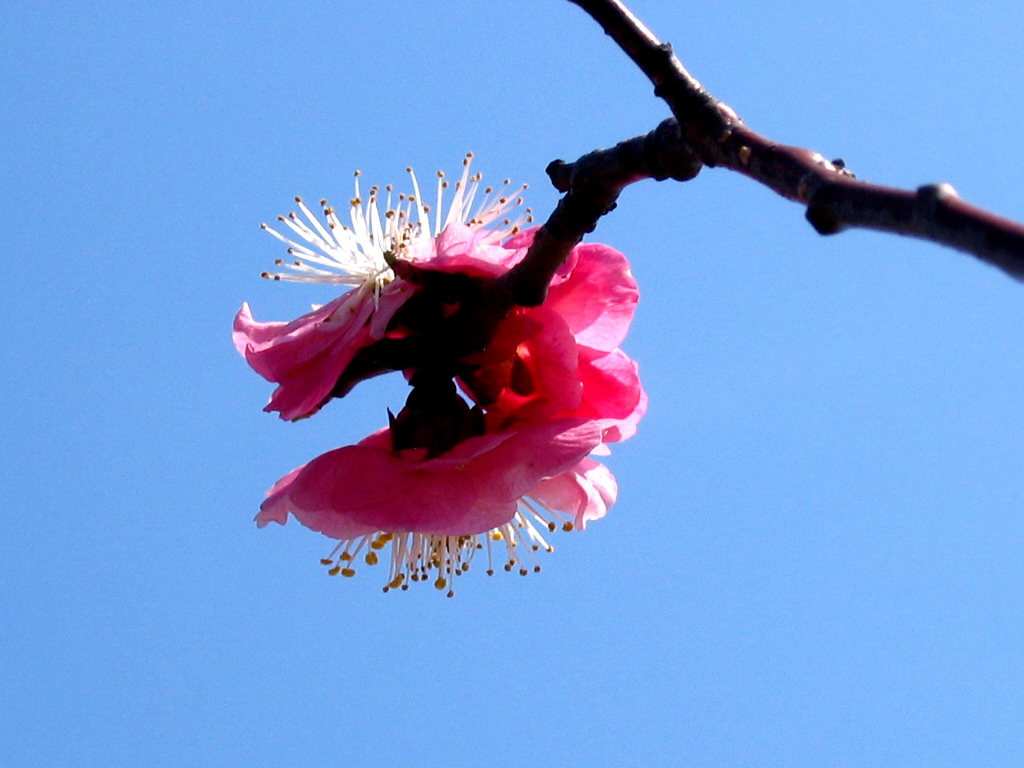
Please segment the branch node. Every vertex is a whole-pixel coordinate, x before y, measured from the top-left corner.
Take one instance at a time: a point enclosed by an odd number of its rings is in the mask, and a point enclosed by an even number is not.
[[[819,235],[830,235],[837,234],[845,229],[845,225],[830,206],[822,202],[812,201],[806,208],[805,217]]]
[[[660,182],[670,178],[676,181],[687,181],[697,176],[704,163],[690,145],[684,140],[678,121],[673,117],[661,122],[655,130],[646,135],[642,141],[642,156],[643,170],[651,177]]]
[[[927,215],[931,216],[939,205],[960,198],[953,186],[947,183],[934,183],[919,187],[917,190],[917,203]]]
[[[559,191],[564,193],[569,191],[571,187],[572,169],[572,165],[560,159],[556,159],[549,163],[545,170],[553,186]]]

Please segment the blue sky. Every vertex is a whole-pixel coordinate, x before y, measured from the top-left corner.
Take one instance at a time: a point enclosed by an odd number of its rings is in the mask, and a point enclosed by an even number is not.
[[[648,130],[667,115],[647,83],[590,20],[568,2],[34,3],[10,0],[0,5],[0,199],[6,212],[3,389],[8,406],[0,483],[8,500],[0,534],[0,754],[13,766],[388,764],[614,766],[1004,766],[1024,753],[1024,480],[1023,473],[1024,287],[956,252],[870,232],[817,237],[798,208],[732,173],[707,169],[694,182],[635,185],[592,237],[629,255],[643,295],[627,350],[639,361],[652,406],[638,434],[610,457],[621,495],[609,516],[582,534],[562,535],[537,577],[467,575],[451,601],[429,589],[382,596],[378,574],[331,580],[317,563],[330,543],[295,524],[258,531],[251,521],[265,488],[288,469],[376,429],[405,398],[401,381],[375,381],[305,422],[287,425],[260,410],[270,390],[232,350],[230,320],[244,299],[260,318],[288,318],[333,296],[322,288],[260,281],[280,249],[257,225],[289,209],[294,194],[346,200],[356,167],[368,182],[402,181],[404,167],[454,170],[469,149],[486,177],[530,183],[529,202],[542,215],[556,202],[542,168]],[[632,9],[675,48],[692,72],[763,134],[841,158],[862,178],[908,187],[948,180],[969,200],[1020,220],[1021,7],[1007,2],[688,3],[636,0]]]

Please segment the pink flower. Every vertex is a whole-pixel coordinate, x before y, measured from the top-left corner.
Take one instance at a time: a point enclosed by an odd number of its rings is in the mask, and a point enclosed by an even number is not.
[[[390,572],[386,590],[433,578],[438,589],[449,589],[453,578],[468,569],[476,551],[486,548],[491,572],[493,542],[505,544],[505,569],[528,573],[533,551],[551,549],[541,532],[585,527],[587,522],[604,516],[618,494],[613,475],[588,455],[608,452],[607,444],[631,437],[648,404],[635,363],[619,348],[634,315],[639,292],[624,255],[606,245],[579,245],[552,279],[547,301],[540,307],[517,307],[497,323],[482,349],[441,358],[404,370],[413,388],[407,404],[389,426],[354,445],[332,450],[286,475],[271,488],[256,519],[259,525],[285,523],[291,514],[302,524],[339,542],[326,562],[332,574],[353,575],[358,558],[373,566],[390,543]],[[339,391],[339,381],[363,379],[364,351],[377,344],[414,339],[421,330],[409,308],[423,305],[417,275],[436,273],[482,277],[501,275],[523,258],[535,233],[484,229],[495,204],[473,217],[436,214],[434,236],[418,190],[387,221],[409,220],[416,204],[418,225],[381,234],[374,193],[363,212],[357,188],[352,229],[361,255],[379,250],[380,262],[365,270],[358,288],[290,323],[258,323],[244,304],[235,321],[235,344],[255,370],[278,385],[267,407],[289,420],[311,415]],[[302,206],[308,225],[293,215],[283,222],[320,252],[302,251],[296,268],[308,279],[325,276],[321,267],[342,245],[333,211],[325,207],[326,229]],[[414,265],[417,271],[392,272],[384,253]],[[467,172],[456,189],[456,208],[464,204],[467,181]]]
[[[615,497],[615,483],[608,471],[585,456],[600,443],[600,429],[594,421],[566,419],[522,424],[504,431],[466,439],[438,457],[427,458],[422,449],[394,450],[390,429],[381,430],[355,445],[333,450],[285,476],[271,489],[256,519],[261,527],[272,521],[284,524],[291,513],[304,525],[340,541],[326,562],[334,574],[355,575],[355,560],[362,554],[367,565],[378,563],[377,551],[391,542],[391,562],[387,588],[404,588],[436,571],[435,585],[442,590],[466,569],[478,549],[487,546],[488,572],[493,572],[491,541],[504,541],[506,552],[505,570],[519,569],[525,574],[534,550],[550,550],[541,530],[554,531],[559,522],[568,528],[603,515]]]
[[[399,258],[421,268],[439,272],[483,276],[499,274],[523,257],[526,247],[506,248],[496,242],[518,231],[520,223],[531,220],[528,211],[514,223],[506,220],[501,229],[493,230],[484,227],[522,203],[522,199],[492,193],[471,216],[469,209],[482,177],[469,175],[469,156],[445,220],[440,217],[444,177],[439,178],[438,209],[434,218],[435,235],[431,235],[431,219],[413,175],[414,195],[400,197],[398,204],[392,208],[389,191],[384,221],[378,213],[378,190],[373,187],[365,207],[360,195],[357,172],[356,191],[350,211],[351,225],[343,225],[334,210],[323,200],[323,222],[297,197],[299,212],[277,218],[290,231],[287,236],[263,224],[264,229],[287,245],[290,260],[276,262],[294,273],[263,273],[264,278],[357,286],[352,290],[289,323],[256,321],[245,302],[234,319],[233,342],[255,372],[278,385],[264,410],[279,412],[282,419],[294,420],[311,416],[331,397],[340,379],[360,351],[382,340],[397,313],[419,288],[394,274],[387,258]],[[363,378],[382,372],[373,369],[359,376]]]
[[[604,347],[620,341],[631,319],[635,298],[603,312],[592,311],[566,290],[556,295],[556,305],[567,308],[568,319],[547,305],[516,309],[498,326],[488,348],[463,360],[466,373],[459,380],[463,390],[477,405],[481,431],[465,438],[463,425],[472,419],[469,408],[454,392],[431,391],[422,405],[411,401],[392,425],[354,445],[331,451],[286,476],[272,488],[256,519],[262,527],[271,521],[284,524],[290,513],[306,526],[340,542],[326,561],[332,574],[354,575],[357,558],[376,565],[381,550],[391,544],[387,590],[432,578],[437,588],[451,590],[452,579],[466,570],[479,547],[488,549],[489,572],[493,570],[493,541],[505,543],[505,569],[528,573],[532,550],[550,549],[542,530],[583,528],[587,522],[604,516],[618,493],[612,473],[587,455],[632,434],[647,405],[635,363],[617,346],[607,351],[579,344],[569,325]],[[626,270],[604,270],[605,283],[563,276],[563,285],[586,291],[599,306],[606,292],[622,297],[621,283],[632,281]],[[585,275],[602,273],[590,260],[620,260],[617,251],[590,248],[574,261]],[[401,445],[396,430],[407,416],[415,423],[413,448]]]

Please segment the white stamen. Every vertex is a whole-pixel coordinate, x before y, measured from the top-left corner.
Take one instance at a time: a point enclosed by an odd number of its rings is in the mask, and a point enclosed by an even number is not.
[[[354,172],[354,197],[350,200],[349,225],[343,224],[326,200],[320,200],[322,210],[319,216],[313,213],[300,197],[294,198],[300,213],[277,217],[295,239],[265,224],[260,226],[288,247],[289,254],[297,258],[278,263],[290,272],[266,273],[262,275],[270,279],[358,286],[373,286],[375,293],[395,277],[384,256],[385,252],[404,259],[417,250],[413,246],[437,236],[443,228],[453,223],[461,223],[476,229],[488,229],[481,239],[488,244],[498,243],[518,232],[524,224],[533,222],[530,208],[513,215],[523,204],[522,198],[509,190],[509,179],[496,193],[490,188],[484,190],[484,199],[474,213],[470,213],[482,178],[481,174],[470,175],[473,153],[468,153],[463,161],[463,169],[446,213],[443,199],[449,185],[443,172],[438,172],[436,203],[433,211],[424,201],[414,171],[408,167],[413,194],[398,194],[397,206],[392,203],[393,186],[385,185],[384,218],[379,214],[378,187],[372,187],[365,202],[360,189],[360,171]]]
[[[563,530],[572,530],[573,526],[564,515],[533,499],[522,498],[511,521],[484,533],[468,535],[436,535],[411,532],[378,532],[340,541],[321,563],[329,568],[329,575],[355,576],[357,559],[363,550],[368,550],[363,562],[372,567],[380,562],[378,552],[389,544],[391,548],[385,592],[400,588],[405,591],[411,583],[429,582],[450,597],[454,595],[454,579],[468,571],[478,550],[487,549],[488,575],[494,574],[492,541],[504,543],[506,558],[502,568],[509,572],[516,570],[522,575],[542,570],[533,553],[554,551],[540,531],[544,528],[553,531],[558,527],[554,520],[561,521]]]

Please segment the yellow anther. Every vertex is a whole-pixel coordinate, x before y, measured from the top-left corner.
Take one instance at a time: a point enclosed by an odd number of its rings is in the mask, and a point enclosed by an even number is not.
[[[375,551],[371,551],[366,554],[364,559],[367,564],[372,566],[378,564],[378,557]]]
[[[443,578],[438,578],[434,583],[435,588],[439,590],[443,590],[447,585],[447,581]]]
[[[341,574],[345,577],[351,577],[355,576],[356,572],[353,568],[344,568],[341,570]]]
[[[566,532],[570,532],[570,531],[574,530],[574,524],[571,522],[565,522],[562,526],[562,530]]]
[[[336,566],[332,568],[328,571],[328,575],[334,576],[338,575],[341,571],[341,566]]]
[[[333,565],[333,560],[329,558],[324,558],[320,560],[321,565],[328,566]]]

